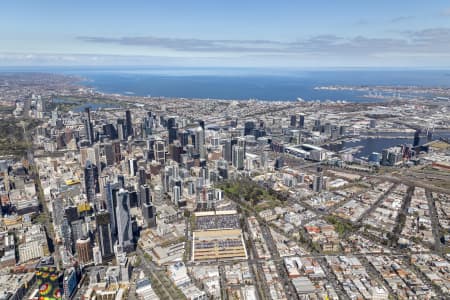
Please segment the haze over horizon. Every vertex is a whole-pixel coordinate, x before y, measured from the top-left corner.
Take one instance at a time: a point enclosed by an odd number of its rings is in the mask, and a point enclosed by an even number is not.
[[[251,67],[270,68],[279,67],[308,68],[345,67],[366,67],[445,68],[450,67],[450,1],[435,2],[431,5],[424,1],[393,2],[385,0],[373,2],[347,1],[337,4],[333,1],[299,1],[282,3],[273,1],[233,1],[215,2],[157,1],[150,3],[143,1],[114,2],[108,1],[30,1],[3,2],[0,12],[0,66],[125,66],[129,65],[152,66],[215,67]]]

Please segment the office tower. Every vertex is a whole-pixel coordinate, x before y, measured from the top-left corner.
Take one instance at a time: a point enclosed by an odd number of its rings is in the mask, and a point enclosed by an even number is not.
[[[119,190],[121,188],[125,188],[125,179],[124,175],[117,175],[117,182]]]
[[[128,165],[129,171],[129,175],[132,176],[136,176],[138,169],[137,164],[137,160],[133,158],[131,159],[129,159],[129,167]]]
[[[146,171],[144,167],[139,167],[139,185],[143,185],[146,184],[147,179],[147,175]]]
[[[117,131],[118,139],[122,141],[127,140],[127,131],[125,121],[124,119],[117,119]]]
[[[114,243],[117,231],[116,220],[116,213],[115,209],[117,204],[117,200],[116,196],[119,189],[119,184],[114,184],[108,181],[105,186],[105,194],[106,210],[108,211],[110,220],[112,236],[113,243]]]
[[[140,190],[139,188],[140,195],[139,193],[141,205],[144,204],[150,204],[152,201],[152,196],[150,187],[146,184],[142,185],[140,185]]]
[[[284,160],[283,157],[277,157],[275,161],[275,167],[274,165],[275,170],[279,170],[283,168],[284,164]]]
[[[66,217],[64,217],[63,220],[63,222],[61,226],[61,230],[60,231],[63,245],[66,251],[73,253],[73,244],[72,237],[71,228],[68,221]]]
[[[74,296],[74,293],[77,287],[78,281],[79,281],[79,277],[75,268],[76,267],[71,267],[69,268],[64,270],[63,281],[63,291],[64,299],[72,299],[72,296]]]
[[[61,196],[58,196],[53,200],[52,205],[52,217],[55,228],[61,226],[63,222],[64,212],[64,204],[63,200]]]
[[[313,131],[320,131],[321,129],[321,121],[320,119],[316,119],[315,121],[314,119],[314,124]]]
[[[180,142],[179,141],[175,141],[174,143],[169,146],[170,151],[171,159],[177,162],[177,163],[181,163],[181,155],[183,152],[183,148]]]
[[[94,146],[87,148],[87,160],[91,161],[91,163],[98,167],[100,167],[100,145],[98,144],[94,145]]]
[[[142,212],[144,220],[148,227],[152,227],[150,228],[156,227],[156,209],[152,202],[148,202],[150,203],[146,203],[142,204]]]
[[[78,257],[78,261],[82,264],[86,264],[92,261],[93,257],[93,255],[92,246],[89,238],[81,238],[77,240],[76,241],[76,252]]]
[[[341,137],[346,135],[347,133],[347,126],[341,125],[339,128],[339,134]]]
[[[119,141],[113,141],[112,144],[114,155],[114,159],[115,163],[120,163],[121,159],[122,161],[121,150],[121,146]]]
[[[243,137],[239,137],[237,140],[237,145],[242,148],[244,149],[244,157],[245,159],[246,150],[247,142],[246,144],[246,139]]]
[[[298,122],[299,128],[303,129],[305,124],[304,125],[305,121],[305,117],[303,114],[299,115],[299,124]]]
[[[151,111],[147,112],[147,116],[144,119],[143,127],[143,131],[144,137],[148,137],[152,135],[153,123],[153,116]]]
[[[84,227],[84,221],[81,219],[77,219],[79,220],[74,220],[70,222],[71,231],[72,235],[72,241],[76,241],[86,235],[86,231]]]
[[[97,237],[97,239],[101,253],[103,259],[109,259],[114,256],[113,247],[113,243],[111,230],[110,217],[108,211],[99,211],[96,215]]]
[[[112,140],[117,138],[117,132],[113,124],[105,124],[102,126],[103,130],[103,135],[107,137]]]
[[[85,131],[86,137],[90,145],[92,145],[94,142],[94,133],[92,124],[91,120],[90,109],[91,108],[87,107],[85,109],[85,120],[84,118]]]
[[[146,157],[147,161],[151,162],[151,161],[155,160],[155,138],[153,137],[149,137],[149,138],[147,141],[146,153]]]
[[[130,110],[126,110],[125,115],[125,121],[126,135],[126,139],[134,134],[133,130],[133,126],[131,112]]]
[[[314,176],[313,181],[313,191],[319,193],[322,191],[323,187],[323,171],[321,167],[318,167],[317,170],[318,174]]]
[[[414,136],[413,146],[416,147],[420,145],[420,135],[421,131],[420,130],[416,130]]]
[[[196,154],[197,152],[200,156],[200,159],[205,159],[206,155],[204,141],[204,131],[202,127],[200,126],[196,128],[195,133],[195,146]]]
[[[232,144],[230,139],[226,139],[222,141],[223,146],[222,147],[222,155],[223,159],[227,161],[227,162],[231,162],[232,160]]]
[[[84,169],[85,189],[88,202],[91,203],[95,204],[95,196],[100,190],[99,191],[98,176],[98,168],[88,160]]]
[[[164,165],[165,163],[165,153],[166,155],[165,142],[162,140],[156,140],[154,144],[154,150],[155,160],[161,164]]]
[[[104,152],[106,160],[106,166],[110,166],[114,165],[115,161],[115,152],[113,148],[113,144],[109,142],[104,144]]]
[[[131,220],[130,205],[130,201],[128,192],[124,189],[120,189],[117,193],[116,219],[117,223],[117,233],[118,237],[117,244],[117,248],[119,252],[126,251],[132,247],[133,243],[133,237]]]
[[[187,145],[188,145],[189,141],[189,135],[190,135],[188,131],[184,130],[181,132],[179,132],[179,136],[178,138],[180,142],[183,147]]]
[[[247,121],[246,123],[245,121],[244,130],[244,135],[253,135],[253,130],[255,129],[255,125],[254,121]]]
[[[172,198],[172,203],[173,201],[174,205],[178,205],[179,201],[180,203],[181,197],[181,190],[179,186],[175,186],[173,187]]]
[[[377,120],[375,119],[371,119],[369,124],[369,128],[373,129],[376,128],[377,124]]]
[[[176,118],[174,117],[168,117],[166,125],[166,128],[169,129],[175,127],[176,127]]]
[[[232,156],[232,163],[235,168],[239,170],[243,170],[244,168],[244,163],[245,155],[244,148],[236,145],[233,147]]]
[[[178,135],[178,128],[176,127],[170,127],[168,130],[169,145],[170,144],[171,144],[177,139]]]
[[[297,123],[297,116],[295,115],[291,115],[290,118],[290,127],[295,127]]]

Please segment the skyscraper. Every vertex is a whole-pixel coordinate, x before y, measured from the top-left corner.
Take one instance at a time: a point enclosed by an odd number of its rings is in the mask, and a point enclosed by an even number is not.
[[[109,259],[114,256],[112,239],[110,219],[109,213],[106,211],[99,211],[96,215],[97,236],[97,240],[100,248],[103,259]]]
[[[156,140],[154,144],[154,150],[155,160],[161,164],[165,164],[165,156],[166,152],[165,143],[163,140]]]
[[[126,135],[126,139],[134,134],[133,130],[133,126],[131,112],[130,110],[126,110],[125,115],[125,121]]]
[[[108,181],[105,186],[105,196],[106,208],[109,214],[109,217],[111,226],[112,238],[112,239],[114,243],[117,231],[116,212],[115,207],[116,209],[117,200],[116,196],[119,189],[118,184],[114,184]]]
[[[94,133],[92,124],[91,120],[90,109],[91,108],[87,107],[85,109],[85,118],[84,120],[86,138],[91,146],[94,142]]]
[[[127,131],[124,119],[117,119],[117,133],[119,140],[123,140],[121,141],[127,140]]]
[[[93,257],[93,253],[91,244],[89,239],[87,238],[81,238],[76,241],[76,250],[78,257],[79,262],[82,264],[86,264],[92,261]]]
[[[117,230],[118,234],[117,247],[119,252],[129,250],[133,245],[133,237],[131,220],[130,205],[130,201],[129,196],[127,191],[121,188],[117,193],[117,203],[116,210]]]
[[[420,130],[416,130],[414,136],[413,146],[415,147],[419,146],[420,142],[420,135],[421,131]]]
[[[314,176],[313,183],[313,188],[314,192],[320,193],[322,191],[323,187],[323,171],[321,167],[319,167],[318,166],[317,171],[318,174]]]
[[[297,122],[297,116],[295,115],[291,115],[290,118],[290,127],[295,127]]]
[[[232,160],[232,144],[230,139],[226,139],[221,143],[223,144],[222,149],[222,156],[226,161],[231,162]]]
[[[111,166],[114,165],[115,161],[115,154],[112,143],[108,143],[110,142],[104,144],[104,152],[106,160],[106,164],[107,166]]]
[[[170,127],[168,130],[169,145],[170,144],[171,144],[177,139],[178,135],[178,128],[176,127]]]
[[[195,148],[196,152],[200,155],[200,159],[205,159],[206,157],[206,151],[204,143],[205,143],[204,136],[204,131],[202,127],[203,126],[198,126],[195,131]]]
[[[253,130],[255,129],[255,125],[254,121],[247,121],[246,123],[245,121],[244,130],[244,135],[253,135]]]
[[[236,145],[233,147],[232,158],[232,163],[235,168],[239,170],[243,170],[244,168],[244,161],[245,155],[244,148]]]
[[[88,160],[85,167],[84,171],[85,187],[87,199],[89,203],[91,203],[95,204],[95,194],[100,192],[98,181],[98,170],[97,166],[96,166]]]
[[[302,114],[300,115],[299,116],[299,128],[302,128],[303,130],[305,121],[305,116]]]

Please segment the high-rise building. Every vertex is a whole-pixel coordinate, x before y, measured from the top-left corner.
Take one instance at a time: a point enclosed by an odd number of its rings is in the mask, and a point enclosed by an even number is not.
[[[97,239],[102,256],[103,259],[110,259],[114,256],[113,245],[112,235],[111,230],[110,217],[108,211],[99,211],[96,215]]]
[[[181,155],[183,152],[183,148],[180,142],[179,141],[175,141],[173,144],[169,145],[170,155],[171,155],[171,159],[177,162],[177,163],[181,163]]]
[[[171,144],[177,139],[178,135],[178,128],[176,127],[170,127],[168,130],[168,134],[169,144]]]
[[[92,124],[91,120],[90,109],[91,108],[87,107],[85,109],[85,120],[84,118],[85,132],[86,138],[88,141],[91,146],[94,142],[94,133]]]
[[[179,136],[178,139],[179,139],[181,144],[183,147],[187,145],[188,145],[189,141],[189,135],[190,135],[188,131],[184,130],[181,132],[179,132]]]
[[[139,175],[139,185],[145,185],[147,181],[147,173],[144,167],[139,167],[138,173]]]
[[[223,159],[227,161],[227,162],[231,162],[232,160],[232,146],[231,139],[226,139],[222,141],[222,155]]]
[[[152,197],[150,187],[147,185],[141,185],[140,188],[140,198],[141,206],[143,217],[145,222],[148,227],[155,227],[156,225],[156,211],[155,207],[152,202]]]
[[[155,160],[161,164],[165,164],[165,157],[166,153],[165,142],[162,140],[156,140],[154,144],[154,150]]]
[[[206,153],[204,135],[204,131],[202,127],[203,126],[200,126],[196,128],[195,133],[195,146],[196,154],[197,152],[200,156],[200,159],[205,159],[206,157]]]
[[[290,118],[290,127],[296,127],[297,121],[297,116],[295,115],[291,115]]]
[[[129,171],[129,175],[132,176],[136,176],[138,169],[137,164],[137,160],[134,158],[130,158],[128,162],[129,162],[129,167],[128,165]]]
[[[122,141],[128,140],[127,139],[127,131],[125,121],[124,119],[117,119],[117,131],[118,139]]]
[[[119,189],[119,188],[118,184],[114,184],[108,181],[107,183],[106,181],[104,192],[105,190],[105,196],[106,208],[109,214],[112,236],[113,243],[114,243],[117,231],[116,212],[115,207],[116,209],[117,200],[116,196]]]
[[[245,121],[244,128],[244,135],[253,135],[253,130],[255,129],[255,125],[254,121],[247,121],[246,123]]]
[[[420,142],[420,135],[421,131],[420,130],[416,130],[414,136],[413,147],[415,147],[419,146]]]
[[[106,166],[110,166],[114,165],[115,161],[115,154],[112,143],[109,142],[104,144],[104,152],[106,160]]]
[[[302,129],[304,128],[305,122],[305,117],[302,113],[300,116],[299,114],[299,120],[298,127]]]
[[[60,233],[61,231],[61,236],[64,248],[65,248],[65,250],[71,253],[73,253],[73,244],[72,237],[71,228],[68,221],[66,217],[63,218],[63,224],[62,222]]]
[[[133,127],[131,111],[130,110],[126,110],[125,115],[125,121],[126,135],[126,139],[134,134]]]
[[[117,227],[118,237],[117,244],[119,252],[126,251],[133,246],[133,237],[131,220],[130,205],[130,201],[129,196],[127,191],[121,188],[117,193],[117,200],[116,213]]]
[[[88,202],[91,203],[95,204],[95,198],[96,194],[100,192],[98,181],[98,170],[97,166],[96,166],[88,160],[84,169],[85,189]]]
[[[317,171],[318,174],[314,176],[313,181],[313,188],[314,192],[320,193],[322,191],[323,187],[323,171],[321,167],[319,167],[318,166]]]
[[[144,119],[143,128],[145,138],[146,137],[148,137],[152,135],[153,123],[154,120],[153,115],[151,111],[149,111],[148,113],[147,111],[147,115]]]
[[[92,246],[89,238],[81,238],[76,241],[76,254],[77,252],[78,259],[81,264],[86,264],[92,261],[93,257],[93,255]]]
[[[235,168],[239,170],[243,170],[244,169],[244,165],[245,153],[244,148],[236,145],[233,147],[232,158],[232,163]]]

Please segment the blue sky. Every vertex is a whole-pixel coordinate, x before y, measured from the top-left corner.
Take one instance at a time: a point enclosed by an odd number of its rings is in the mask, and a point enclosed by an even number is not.
[[[0,66],[24,65],[143,65],[178,66],[293,67],[450,67],[450,1],[395,1],[389,0],[367,1],[355,0],[273,1],[255,0],[142,1],[83,1],[15,0],[2,2],[0,9]]]

